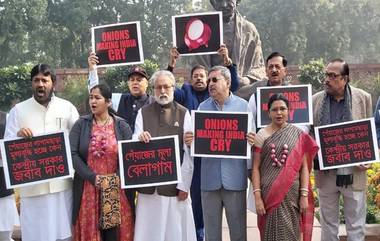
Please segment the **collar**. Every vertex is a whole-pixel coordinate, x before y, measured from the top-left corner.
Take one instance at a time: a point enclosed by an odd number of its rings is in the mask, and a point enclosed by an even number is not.
[[[234,96],[232,92],[230,90],[229,95],[225,100],[222,106],[214,99],[212,99],[213,103],[214,103],[218,110],[223,110],[223,106],[228,105],[231,101],[233,97]]]

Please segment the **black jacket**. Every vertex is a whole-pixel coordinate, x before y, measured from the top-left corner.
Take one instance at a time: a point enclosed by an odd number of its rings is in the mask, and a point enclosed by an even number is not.
[[[81,117],[74,125],[71,130],[69,135],[71,151],[73,166],[75,170],[73,188],[73,209],[72,222],[74,225],[79,214],[79,212],[83,192],[84,180],[90,181],[94,186],[95,182],[96,173],[88,167],[87,162],[88,152],[89,148],[89,144],[91,137],[92,126],[93,120],[93,115],[87,115]],[[115,135],[117,140],[127,140],[132,138],[132,132],[129,126],[125,120],[121,118],[116,116],[112,116],[114,120],[115,125]]]

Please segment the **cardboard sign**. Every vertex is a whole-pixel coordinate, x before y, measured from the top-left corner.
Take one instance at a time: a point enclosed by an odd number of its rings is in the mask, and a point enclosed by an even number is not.
[[[92,49],[98,57],[99,62],[98,67],[105,67],[139,64],[143,63],[144,61],[141,38],[140,22],[128,22],[126,23],[121,23],[99,26],[91,28],[92,44]]]
[[[257,119],[258,127],[262,128],[271,123],[268,113],[268,103],[269,99],[273,94],[278,93],[282,93],[288,98],[289,102],[289,117],[288,122],[293,124],[308,125],[313,125],[312,106],[312,94],[311,85],[292,85],[290,86],[261,87],[257,88]]]
[[[206,157],[246,159],[251,157],[251,148],[247,140],[246,135],[251,129],[251,114],[246,112],[230,112],[208,111],[195,111],[193,110],[191,114],[193,128],[194,138],[191,149],[191,155],[197,157]]]
[[[173,44],[177,49],[180,54],[185,56],[196,55],[216,54],[220,46],[223,42],[223,29],[222,12],[208,12],[204,13],[200,13],[172,16],[172,26]]]
[[[353,121],[330,125],[315,127],[315,134],[316,140],[320,147],[318,154],[320,167],[321,170],[332,169],[342,167],[356,166],[361,164],[365,164],[379,161],[379,156],[377,139],[375,134],[376,132],[374,118],[370,118],[357,121]]]
[[[54,179],[60,179],[73,177],[73,171],[70,146],[67,132],[59,132],[57,133],[42,135],[29,138],[6,139],[1,142],[1,151],[4,169],[5,180],[7,188],[14,188],[48,182]]]
[[[132,188],[175,184],[181,181],[180,160],[178,136],[173,136],[156,137],[151,139],[149,143],[144,143],[140,141],[132,140],[120,141],[118,142],[119,154],[119,161],[121,181],[121,188]]]

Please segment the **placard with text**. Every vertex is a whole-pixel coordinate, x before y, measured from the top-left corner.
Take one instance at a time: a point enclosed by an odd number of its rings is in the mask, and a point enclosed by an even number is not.
[[[220,46],[223,42],[223,29],[222,12],[207,12],[203,13],[196,13],[172,16],[172,26],[173,44],[177,49],[180,54],[185,56],[196,55],[216,54]]]
[[[315,127],[315,134],[316,140],[320,147],[318,154],[320,169],[323,170],[333,169],[341,167],[358,166],[356,165],[372,163],[379,161],[379,155],[374,118],[360,120],[347,122],[336,124]]]
[[[91,28],[92,46],[92,51],[94,51],[98,57],[98,67],[105,67],[128,65],[140,64],[144,62],[144,58],[143,53],[141,37],[140,22],[136,21],[137,22],[131,22],[112,24],[99,26]]]
[[[119,160],[121,183],[121,188],[131,188],[155,186],[175,184],[181,181],[180,162],[180,154],[178,136],[174,135],[175,136],[152,137],[149,143],[144,143],[138,140],[127,140],[118,142],[119,154]]]
[[[36,136],[29,138],[6,139],[1,142],[1,152],[4,170],[5,179],[7,188],[14,188],[48,182],[54,179],[73,178],[73,171],[70,147],[67,131],[49,134]]]
[[[191,155],[197,157],[206,157],[246,159],[251,157],[251,148],[247,140],[246,135],[251,129],[251,114],[247,112],[231,112],[209,111],[195,111],[193,110],[191,114],[194,137],[191,148]]]
[[[272,95],[277,93],[281,93],[286,96],[289,101],[289,108],[288,112],[289,116],[288,122],[293,124],[308,125],[313,125],[312,106],[312,92],[311,85],[290,85],[288,86],[279,86],[271,87],[273,86],[261,87],[257,88],[257,119],[258,127],[261,128],[266,126],[271,123],[268,113],[268,103],[269,99]]]

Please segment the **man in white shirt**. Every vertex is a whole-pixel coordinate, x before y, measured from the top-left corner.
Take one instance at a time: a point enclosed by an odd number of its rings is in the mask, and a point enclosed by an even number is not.
[[[5,138],[12,138],[19,137],[28,138],[35,136],[64,130],[69,131],[79,117],[77,110],[69,101],[54,96],[54,89],[56,82],[55,75],[50,67],[45,64],[37,64],[31,71],[31,81],[33,93],[32,97],[16,105],[10,111],[6,126],[5,134]],[[46,241],[71,240],[72,191],[72,180],[64,179],[20,188],[20,216],[22,236],[22,241]]]

